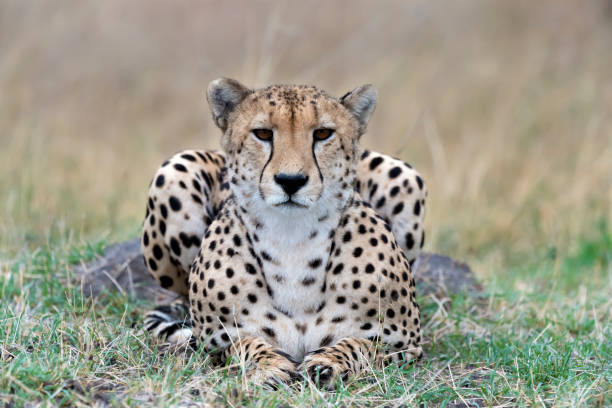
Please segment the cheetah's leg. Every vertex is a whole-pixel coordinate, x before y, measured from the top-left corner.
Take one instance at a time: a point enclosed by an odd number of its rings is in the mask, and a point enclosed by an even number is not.
[[[358,165],[356,189],[364,200],[370,204],[375,211],[389,222],[396,240],[405,253],[411,266],[419,254],[424,244],[425,238],[424,223],[427,188],[420,174],[408,164],[383,154],[365,150]]]
[[[161,286],[184,296],[189,292],[187,283],[190,267],[200,248],[201,239],[229,191],[224,181],[224,158],[220,153],[192,150],[186,150],[175,155],[163,164],[156,173],[150,186],[147,204],[147,211],[142,231],[141,247],[148,270]]]
[[[318,382],[322,387],[331,387],[337,378],[347,379],[351,375],[357,375],[366,370],[372,367],[381,367],[383,360],[381,352],[373,341],[366,339],[352,337],[348,337],[341,340],[332,346],[320,348],[307,354],[304,360],[303,365],[309,377],[316,383]]]
[[[223,351],[223,359],[228,362],[228,360],[241,365],[246,371],[247,378],[251,382],[275,388],[280,384],[286,383],[298,377],[297,371],[297,363],[288,354],[266,342],[263,338],[249,336],[241,338],[235,340],[232,345]]]

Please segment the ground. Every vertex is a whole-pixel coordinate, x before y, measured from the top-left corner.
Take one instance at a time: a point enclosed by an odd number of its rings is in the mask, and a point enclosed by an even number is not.
[[[457,2],[387,1],[384,8],[370,1],[310,2],[244,2],[240,8],[250,18],[236,18],[236,2],[133,2],[2,2],[0,23],[0,65],[0,405],[90,405],[96,400],[118,406],[176,405],[207,400],[212,405],[425,406],[458,406],[477,403],[487,406],[612,406],[612,236],[612,52],[612,9],[608,0],[580,2],[550,0],[499,2],[476,0]],[[152,302],[131,298],[128,291],[107,293],[90,300],[72,280],[70,265],[94,258],[106,245],[137,236],[144,213],[147,183],[160,162],[183,148],[219,148],[219,136],[203,102],[206,83],[223,74],[256,86],[281,82],[310,82],[337,94],[369,81],[378,88],[380,101],[362,145],[400,157],[420,170],[429,185],[426,249],[469,263],[483,288],[484,298],[458,294],[448,298],[421,295],[426,359],[409,368],[390,367],[323,393],[303,382],[275,393],[247,387],[234,372],[210,370],[206,356],[165,353],[135,327]]]
[[[434,294],[419,299],[424,314],[425,350],[427,358],[413,366],[373,370],[360,379],[338,384],[334,392],[322,392],[305,380],[275,392],[251,387],[244,381],[239,367],[224,369],[212,368],[205,354],[163,350],[139,329],[143,312],[151,303],[117,291],[108,291],[93,299],[86,296],[71,274],[70,264],[94,258],[105,247],[106,241],[78,244],[69,241],[55,242],[14,263],[0,285],[1,299],[11,299],[0,309],[0,333],[3,371],[0,375],[0,399],[9,406],[38,401],[54,405],[88,405],[95,400],[102,404],[136,406],[144,403],[167,406],[205,402],[212,405],[257,406],[289,405],[344,406],[351,405],[398,406],[402,405],[491,406],[539,405],[550,406],[607,406],[612,404],[612,342],[609,268],[612,255],[612,232],[609,225],[602,221],[591,236],[583,236],[572,254],[560,256],[552,249],[537,251],[510,268],[510,272],[487,285],[482,296],[460,293],[446,297]],[[588,282],[580,278],[587,270],[589,274]],[[521,288],[527,277],[530,288]]]

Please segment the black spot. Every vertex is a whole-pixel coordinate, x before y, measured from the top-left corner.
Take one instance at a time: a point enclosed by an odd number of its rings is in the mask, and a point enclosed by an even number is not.
[[[393,309],[387,309],[386,316],[389,318],[391,318],[395,317],[395,313]]]
[[[235,285],[233,285],[230,289],[231,293],[235,295],[239,293],[239,290],[237,286]]]
[[[209,279],[209,280],[207,285],[209,289],[212,289],[214,287],[215,283],[214,279]]]
[[[400,191],[400,187],[398,186],[394,186],[390,191],[390,195],[391,197],[395,197],[399,192]]]
[[[159,228],[162,235],[163,236],[165,235],[166,231],[166,225],[164,221],[162,220],[160,220],[159,224]]]
[[[372,328],[372,324],[368,322],[369,323],[366,323],[359,328],[362,330],[370,330]]]
[[[401,174],[402,170],[400,167],[393,167],[389,172],[389,177],[391,178],[395,178]]]
[[[143,235],[143,242],[144,246],[148,246],[149,244],[149,237],[147,232],[145,231]]]
[[[319,267],[322,264],[322,260],[319,258],[315,258],[317,259],[311,260],[308,264],[308,266],[313,269],[315,269]]]
[[[252,264],[248,263],[246,263],[245,266],[246,272],[250,274],[255,275],[257,272],[255,268]]]
[[[311,277],[307,277],[303,279],[301,283],[305,286],[309,286],[313,284],[316,281],[315,278]]]
[[[153,248],[153,253],[156,259],[160,261],[163,256],[163,252],[160,246],[159,245],[155,244]]]
[[[378,240],[375,238],[371,238],[369,241],[372,246],[377,246],[378,244]]]
[[[335,275],[337,275],[341,273],[343,269],[344,265],[345,264],[340,263],[336,265],[332,272]]]
[[[257,301],[257,297],[256,295],[251,293],[250,295],[249,293],[247,297],[248,299],[251,303],[256,303]]]
[[[321,340],[320,347],[324,347],[329,345],[333,341],[333,337],[331,335],[327,335]]]
[[[374,266],[370,263],[369,262],[366,266],[365,271],[366,273],[370,274],[374,272],[375,270]]]
[[[156,187],[162,187],[164,184],[165,179],[163,174],[160,174],[156,179],[155,183]]]
[[[161,286],[164,288],[168,288],[172,286],[173,284],[173,280],[171,277],[167,276],[164,275],[164,276],[159,277],[159,281]]]
[[[170,241],[170,245],[173,252],[178,256],[182,255],[181,254],[181,250],[179,242],[175,237],[172,237]]]
[[[362,283],[358,280],[355,280],[353,283],[353,288],[356,289],[360,288],[361,284]]]
[[[160,208],[162,217],[165,218],[167,218],[168,212],[167,208],[165,204],[161,204]]]
[[[418,215],[417,216],[420,214],[421,208],[420,201],[417,200],[415,203],[414,208],[414,215]]]
[[[171,196],[169,199],[169,204],[172,210],[176,212],[176,211],[180,211],[180,210],[182,207],[182,205],[179,199],[174,196]]]
[[[379,156],[371,160],[370,164],[369,165],[370,170],[373,170],[383,162],[383,158]]]
[[[182,154],[181,157],[189,161],[195,162],[196,160],[197,159],[193,156],[189,154]]]
[[[409,250],[413,249],[414,245],[414,239],[412,233],[411,234],[410,232],[406,234],[406,246],[408,250]]]
[[[263,327],[262,330],[264,333],[270,337],[275,338],[275,333],[272,328],[267,327]]]
[[[181,242],[185,247],[190,248],[192,244],[191,236],[190,238],[186,233],[182,232],[179,235],[179,240],[180,238]]]
[[[240,237],[238,235],[234,235],[233,238],[234,245],[238,247],[241,246],[242,243]]]
[[[153,258],[149,258],[149,265],[151,270],[156,271],[157,269],[157,265],[154,259]]]
[[[336,300],[338,304],[344,304],[346,300],[347,299],[343,296],[338,296]]]
[[[197,192],[201,192],[201,186],[199,182],[195,179],[193,179],[192,184],[194,188],[195,188]]]
[[[394,215],[399,213],[403,210],[404,206],[403,202],[399,202],[393,209],[393,213]]]
[[[197,203],[199,204],[203,204],[202,200],[201,199],[198,195],[194,194],[191,194],[192,199]]]
[[[384,196],[380,198],[376,204],[376,208],[380,208],[385,205],[386,200]]]
[[[416,176],[416,179],[419,189],[422,189],[423,187],[423,181],[420,176]]]
[[[227,268],[226,270],[226,274],[227,278],[231,278],[230,279],[234,276],[234,270],[231,268]]]
[[[187,172],[187,168],[183,165],[179,163],[175,163],[173,167],[178,171],[183,172]]]
[[[345,243],[350,241],[352,237],[352,236],[350,231],[346,231],[342,239],[343,242]]]

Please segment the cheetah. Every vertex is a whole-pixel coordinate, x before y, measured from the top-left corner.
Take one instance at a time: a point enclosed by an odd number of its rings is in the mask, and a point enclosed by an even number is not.
[[[317,87],[280,85],[253,90],[232,79],[223,78],[211,82],[206,93],[214,121],[221,131],[223,152],[192,150],[181,151],[162,164],[151,182],[141,240],[145,263],[158,284],[183,296],[185,306],[161,307],[145,315],[146,330],[173,343],[192,341],[214,355],[245,362],[250,380],[260,384],[285,384],[303,373],[323,387],[389,361],[411,361],[422,357],[420,318],[411,268],[425,240],[423,223],[427,190],[421,176],[407,163],[360,147],[359,141],[375,108],[378,96],[374,87],[366,84],[336,99]],[[171,316],[177,308],[190,315],[183,319]]]

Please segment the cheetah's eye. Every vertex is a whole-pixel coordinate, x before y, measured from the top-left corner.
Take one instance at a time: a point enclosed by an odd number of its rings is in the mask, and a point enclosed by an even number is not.
[[[269,129],[253,129],[252,132],[257,138],[263,141],[271,141],[273,137],[273,131]]]
[[[334,131],[333,129],[321,128],[323,129],[315,129],[313,133],[313,138],[314,136],[315,141],[321,141],[325,140],[329,138],[333,135]]]

